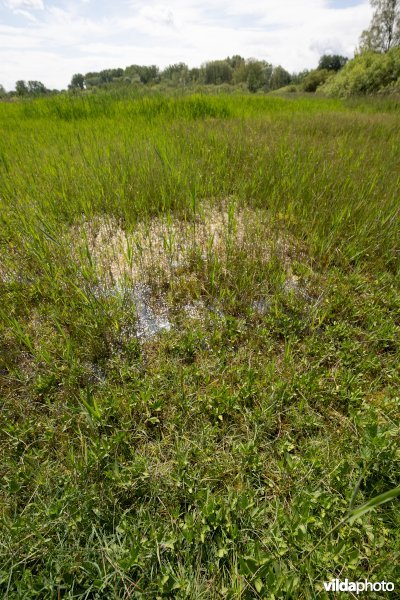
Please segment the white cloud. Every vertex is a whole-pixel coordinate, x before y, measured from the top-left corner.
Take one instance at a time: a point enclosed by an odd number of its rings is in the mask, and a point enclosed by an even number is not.
[[[6,0],[6,4],[10,9],[15,11],[28,9],[29,10],[43,10],[44,8],[43,0]]]
[[[37,20],[35,16],[31,13],[29,11],[18,9],[17,9],[13,11],[15,15],[19,15],[33,22],[36,22]]]
[[[359,36],[370,20],[371,12],[368,0],[361,0],[358,5],[334,9],[328,0],[245,0],[205,0],[171,0],[166,4],[159,0],[135,1],[129,4],[124,0],[115,0],[112,5],[71,0],[66,5],[50,6],[35,13],[36,22],[21,21],[21,26],[0,25],[0,62],[2,66],[1,83],[10,89],[17,79],[40,79],[50,87],[66,87],[73,73],[138,63],[165,65],[183,60],[194,67],[207,60],[234,54],[265,59],[275,64],[281,64],[292,72],[315,66],[323,52],[337,52],[351,56],[358,42]],[[14,10],[43,9],[43,0],[8,0],[8,6]]]

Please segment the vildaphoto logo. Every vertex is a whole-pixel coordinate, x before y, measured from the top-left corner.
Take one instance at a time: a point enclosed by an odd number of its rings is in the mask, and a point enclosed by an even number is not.
[[[324,587],[327,592],[355,592],[357,595],[363,592],[384,591],[392,592],[395,588],[394,583],[385,581],[377,582],[369,582],[368,580],[358,581],[350,581],[346,578],[345,580],[334,579],[329,582],[324,582]]]

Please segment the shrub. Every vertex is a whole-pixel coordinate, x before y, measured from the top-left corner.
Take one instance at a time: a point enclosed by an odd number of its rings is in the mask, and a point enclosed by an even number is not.
[[[304,79],[303,83],[303,87],[304,91],[309,92],[315,92],[319,86],[326,82],[328,78],[331,74],[329,70],[325,69],[318,69],[310,72]]]
[[[345,67],[333,78],[328,81],[323,87],[323,91],[330,95],[345,97],[354,95],[393,92],[400,92],[400,48],[392,48],[389,52],[385,53],[366,52],[359,55],[347,63]]]

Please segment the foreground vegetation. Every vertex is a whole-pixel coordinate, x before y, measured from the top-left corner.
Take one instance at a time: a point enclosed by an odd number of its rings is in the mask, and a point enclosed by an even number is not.
[[[347,519],[350,510],[399,484],[399,198],[400,118],[394,103],[352,102],[325,99],[234,96],[143,97],[134,99],[105,93],[83,98],[58,97],[0,105],[0,299],[1,490],[0,589],[3,598],[324,598],[323,582],[335,577],[398,582],[400,511],[395,499],[355,519]],[[138,305],[147,301],[169,321],[155,336],[140,333]]]

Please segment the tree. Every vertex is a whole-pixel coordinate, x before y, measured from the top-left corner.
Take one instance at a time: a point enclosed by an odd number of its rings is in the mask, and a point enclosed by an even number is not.
[[[225,83],[230,83],[232,80],[232,74],[233,70],[229,63],[225,60],[217,60],[206,63],[205,68],[205,84],[213,84],[217,85]]]
[[[227,57],[226,61],[234,70],[239,68],[240,66],[245,64],[245,59],[239,55],[235,55],[231,57]]]
[[[348,62],[348,58],[340,55],[324,55],[319,59],[318,70],[324,69],[337,72]]]
[[[83,90],[84,88],[85,78],[83,74],[77,73],[78,74],[74,74],[69,85],[69,89],[79,89]]]
[[[19,96],[24,96],[28,95],[28,88],[25,81],[21,80],[18,80],[15,85],[16,93]]]
[[[16,94],[19,96],[36,96],[45,94],[49,93],[49,91],[42,82],[33,80],[26,82],[22,80],[17,81],[15,86],[16,90]]]
[[[305,78],[309,73],[310,71],[307,69],[304,70],[298,73],[292,73],[291,76],[291,83],[294,84],[302,84]]]
[[[31,95],[36,96],[46,94],[48,91],[44,84],[42,82],[38,81],[28,81],[28,94]]]
[[[253,59],[249,59],[246,64],[247,74],[247,84],[249,91],[253,92],[253,93],[263,88],[266,90],[268,89],[272,72],[272,65],[271,65],[265,61],[260,61]]]
[[[374,11],[370,27],[363,32],[360,39],[360,47],[361,51],[370,50],[387,53],[393,47],[400,46],[400,0],[370,0],[372,6]]]
[[[200,78],[201,80],[202,70],[199,68],[193,67],[195,68],[190,69],[189,72],[189,80],[192,82],[199,82]]]
[[[124,73],[124,71],[121,67],[116,69],[105,69],[98,73],[99,78],[101,83],[110,83],[114,81],[115,79],[119,79],[123,77]]]
[[[130,78],[132,82],[140,81],[143,84],[154,83],[158,83],[160,79],[160,75],[159,68],[155,65],[146,66],[140,65],[132,65],[125,68],[125,76]]]
[[[233,71],[233,82],[234,84],[238,84],[247,82],[248,72],[248,67],[245,61],[242,62],[237,64]]]
[[[7,93],[6,92],[6,91],[3,85],[0,84],[0,98],[5,97]]]
[[[289,72],[285,70],[282,66],[278,66],[273,69],[270,79],[269,84],[270,89],[273,90],[281,88],[290,84],[291,82],[291,76]]]
[[[157,83],[159,82],[159,68],[155,65],[148,66],[142,66],[138,67],[138,72],[140,80],[143,84],[147,84],[152,82]]]
[[[162,74],[162,78],[167,79],[177,84],[182,84],[184,85],[189,78],[189,71],[188,67],[185,63],[181,62],[181,63],[172,64],[168,66],[163,70]]]
[[[84,79],[84,83],[86,88],[90,88],[98,86],[100,83],[100,78],[99,73],[95,72],[89,72],[85,74]]]
[[[325,69],[317,69],[312,71],[304,78],[303,83],[303,87],[304,91],[309,92],[315,92],[319,86],[326,82],[328,78],[331,74],[329,70]]]

